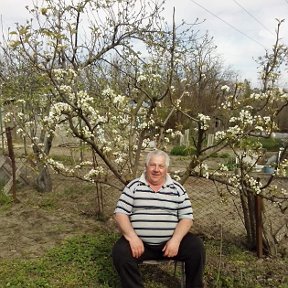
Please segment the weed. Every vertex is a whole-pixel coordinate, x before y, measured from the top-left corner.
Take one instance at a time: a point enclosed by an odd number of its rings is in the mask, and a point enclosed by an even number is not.
[[[281,146],[282,148],[283,144],[283,143],[281,139],[275,138],[271,138],[255,137],[251,137],[245,140],[247,145],[248,142],[250,146],[251,144],[251,148],[253,147],[254,149],[259,148],[259,141],[261,144],[263,149],[267,150],[268,151],[278,151]]]
[[[54,155],[53,155],[50,157],[54,159],[53,160],[63,163],[65,165],[74,165],[75,163],[75,162],[71,156],[67,155],[62,155],[64,154],[60,155],[56,154]]]
[[[52,210],[56,208],[56,200],[52,198],[47,198],[43,199],[39,205],[39,207],[40,207],[47,210]]]
[[[229,158],[230,156],[230,154],[226,152],[227,153],[223,152],[225,153],[219,153],[219,157],[222,158]]]
[[[86,192],[93,191],[95,190],[95,186],[94,186],[90,184],[85,185],[82,183],[78,185],[76,185],[70,186],[66,188],[65,188],[64,192],[64,196],[71,196],[73,199],[73,196],[79,196],[79,194],[81,195],[85,195]]]
[[[260,138],[259,140],[261,143],[263,148],[267,150],[268,151],[278,151],[280,147],[284,146],[283,145],[282,140],[277,138]]]
[[[180,156],[186,156],[188,155],[188,151],[186,147],[187,146],[175,146],[171,149],[170,153],[171,155]]]
[[[1,189],[0,191],[0,205],[2,209],[7,209],[12,205],[13,201],[12,196],[10,195],[5,194]]]
[[[228,153],[223,152],[225,153],[217,153],[215,152],[211,154],[210,157],[213,158],[224,158],[222,159],[227,158],[231,157],[230,156],[230,154]]]
[[[224,163],[226,167],[227,165],[228,170],[231,171],[235,169],[237,167],[235,158],[233,157],[229,157],[226,162],[227,163]]]
[[[195,152],[195,147],[191,146],[189,147],[183,146],[185,145],[181,145],[179,146],[175,146],[171,149],[170,154],[176,156],[184,156],[193,155]]]

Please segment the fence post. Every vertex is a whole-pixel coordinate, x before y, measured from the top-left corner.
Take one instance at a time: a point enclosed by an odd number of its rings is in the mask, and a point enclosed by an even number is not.
[[[5,146],[4,142],[5,144],[4,135],[5,132],[3,128],[4,128],[2,118],[2,108],[0,105],[0,131],[1,141],[2,147],[1,147],[4,152]]]
[[[12,128],[8,126],[8,127],[5,128],[6,136],[7,140],[8,154],[11,161],[12,173],[12,193],[13,199],[15,203],[19,203],[19,201],[16,196],[16,165],[15,156],[13,148],[12,132]]]
[[[260,258],[264,257],[263,256],[263,221],[262,217],[263,205],[263,199],[261,196],[257,195],[255,195],[255,209],[256,227],[256,242],[257,256]]]

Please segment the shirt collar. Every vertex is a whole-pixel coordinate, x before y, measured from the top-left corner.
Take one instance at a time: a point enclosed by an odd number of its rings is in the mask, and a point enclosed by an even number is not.
[[[167,173],[165,182],[163,186],[164,187],[166,187],[170,185],[174,185],[174,184],[173,180],[169,174],[168,175]],[[145,176],[145,172],[143,172],[139,179],[139,181],[143,183],[147,186],[149,186],[148,182],[147,181]]]

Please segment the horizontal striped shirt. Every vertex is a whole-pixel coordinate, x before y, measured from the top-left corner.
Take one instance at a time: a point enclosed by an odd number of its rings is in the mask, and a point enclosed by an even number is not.
[[[182,219],[193,219],[193,212],[190,200],[183,186],[167,175],[165,183],[157,193],[153,191],[145,179],[145,174],[142,174],[141,177],[130,182],[124,189],[117,203],[114,213],[123,213],[129,216],[132,226],[139,237],[147,244],[155,245],[169,240],[173,234],[177,223]]]

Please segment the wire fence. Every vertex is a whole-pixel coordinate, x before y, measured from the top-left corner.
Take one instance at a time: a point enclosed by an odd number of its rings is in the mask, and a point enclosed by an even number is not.
[[[191,200],[194,212],[194,231],[205,235],[210,238],[219,239],[221,238],[234,243],[241,243],[245,242],[247,233],[245,228],[243,212],[239,195],[233,195],[229,193],[226,186],[222,184],[215,184],[208,179],[191,177],[185,184],[188,193]],[[264,209],[264,230],[268,231],[270,236],[274,239],[268,239],[279,245],[288,253],[288,229],[287,200],[281,210],[279,204],[264,199],[263,203]],[[280,178],[274,180],[273,185],[277,185],[279,189],[287,187],[288,182],[288,178]]]
[[[216,186],[213,182],[203,178],[190,178],[185,185],[186,188],[191,200],[194,212],[194,228],[195,232],[202,233],[209,237],[219,239],[223,233],[227,240],[238,239],[245,236],[245,227],[243,223],[243,214],[241,210],[241,205],[239,197],[234,196],[228,193],[226,186],[221,184]]]
[[[221,239],[232,242],[239,243],[245,242],[247,233],[245,229],[243,212],[239,195],[232,195],[224,184],[216,184],[210,180],[203,178],[190,177],[184,185],[188,193],[191,200],[194,212],[194,224],[193,229],[196,233],[200,233],[210,238]],[[264,221],[265,229],[273,239],[274,243],[284,244],[284,248],[288,254],[288,217],[287,200],[286,203],[286,208],[282,206],[282,212],[277,202],[276,204],[264,199]],[[121,192],[110,187],[105,187],[104,192],[105,204],[105,211],[108,215],[112,215],[116,203]],[[273,185],[279,188],[287,189],[288,185],[288,178],[278,178],[273,181]],[[184,165],[185,159],[181,160],[177,159],[174,163],[173,169],[175,170]],[[268,175],[260,175],[264,178]],[[108,193],[110,197],[105,197]]]

